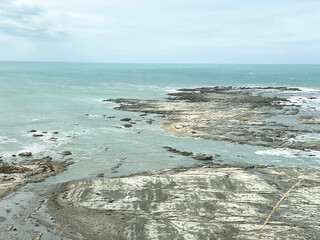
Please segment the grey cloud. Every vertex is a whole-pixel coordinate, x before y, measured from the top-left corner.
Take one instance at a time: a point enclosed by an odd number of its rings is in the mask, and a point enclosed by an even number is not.
[[[65,36],[67,35],[64,31],[54,29],[52,23],[48,22],[46,19],[47,10],[43,7],[38,5],[16,5],[12,2],[14,1],[6,0],[0,2],[0,31],[2,34],[21,37],[34,38],[32,37],[41,38],[53,38],[58,37]]]

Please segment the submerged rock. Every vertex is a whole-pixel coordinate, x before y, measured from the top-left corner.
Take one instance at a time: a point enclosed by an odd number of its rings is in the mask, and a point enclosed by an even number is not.
[[[72,155],[72,152],[70,151],[63,151],[61,154],[61,155],[66,156]]]
[[[124,118],[119,121],[131,121],[131,118]]]
[[[192,157],[192,158],[196,160],[202,160],[200,161],[207,160],[212,160],[213,158],[213,156],[211,155],[202,154],[198,154]]]
[[[164,146],[163,149],[165,149],[170,152],[178,154],[184,156],[192,156],[193,154],[192,152],[182,151],[180,151],[174,148],[168,146]]]
[[[33,134],[33,137],[43,137],[45,135],[41,134]]]
[[[32,153],[30,152],[22,152],[18,154],[19,156],[28,157],[32,156]]]
[[[95,176],[98,178],[103,178],[104,177],[104,173],[100,173]]]
[[[169,93],[167,100],[110,99],[110,101],[121,104],[114,109],[125,111],[141,112],[161,115],[166,117],[168,121],[163,124],[162,129],[183,136],[199,138],[210,139],[217,141],[225,141],[242,144],[259,146],[273,148],[288,148],[300,150],[308,149],[318,151],[320,144],[319,138],[313,137],[310,141],[318,143],[315,145],[311,145],[302,140],[305,133],[320,133],[320,129],[315,126],[311,129],[304,124],[320,125],[319,115],[304,117],[303,116],[307,111],[299,105],[294,105],[290,100],[290,93],[299,94],[300,90],[295,88],[279,87],[225,87],[217,86],[215,87],[210,87],[190,89],[180,89],[173,93]],[[291,136],[295,136],[299,143],[291,144],[288,140]],[[149,119],[147,123],[152,124],[153,120]],[[310,112],[306,114],[313,114],[317,111]],[[270,90],[266,95],[264,90]],[[282,124],[288,120],[288,125]]]

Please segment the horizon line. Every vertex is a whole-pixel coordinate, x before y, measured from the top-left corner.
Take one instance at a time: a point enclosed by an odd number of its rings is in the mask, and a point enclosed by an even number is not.
[[[88,64],[157,64],[178,65],[320,65],[320,63],[193,63],[173,62],[114,62],[94,61],[39,61],[19,60],[0,60],[0,63],[68,63],[73,64],[71,63]]]

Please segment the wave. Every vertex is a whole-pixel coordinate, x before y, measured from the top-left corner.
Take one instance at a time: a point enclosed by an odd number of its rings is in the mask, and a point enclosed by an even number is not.
[[[279,150],[281,149],[273,149],[269,150],[264,150],[256,151],[255,153],[258,155],[262,155],[279,156],[284,157],[295,158],[297,157],[293,151],[286,149],[282,150],[284,149]]]
[[[289,158],[306,157],[320,158],[320,151],[305,151],[286,149],[271,149],[269,150],[264,150],[256,151],[255,153],[258,155],[263,155],[276,156]]]
[[[303,87],[299,87],[299,88],[302,92],[315,93],[320,93],[320,90],[319,89],[307,88]]]
[[[17,139],[11,139],[5,136],[0,136],[0,144],[15,143],[17,142]]]

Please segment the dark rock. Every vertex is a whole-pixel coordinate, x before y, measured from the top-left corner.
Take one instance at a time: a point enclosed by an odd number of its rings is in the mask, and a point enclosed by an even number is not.
[[[131,121],[131,118],[124,118],[119,121]]]
[[[191,152],[184,151],[180,151],[176,149],[172,148],[168,146],[164,146],[163,148],[170,152],[182,155],[183,156],[190,156],[194,154]]]
[[[41,132],[44,134],[45,134],[49,133],[46,131]]]
[[[39,159],[37,160],[49,162],[52,161],[52,157],[48,156],[44,157],[41,159]],[[35,159],[35,161],[36,161],[36,160]]]
[[[18,154],[19,156],[28,157],[32,156],[32,153],[30,152],[23,152]]]
[[[45,135],[41,134],[33,134],[33,137],[43,137]]]
[[[132,127],[132,124],[124,124],[123,126],[126,128],[128,128]]]
[[[104,173],[100,173],[95,176],[98,178],[103,178],[104,177]]]
[[[34,130],[30,130],[29,132],[31,133],[36,132],[38,131]]]
[[[150,119],[146,121],[146,123],[151,124],[152,124],[154,120],[152,119]]]
[[[213,156],[211,155],[202,154],[198,154],[192,157],[192,158],[196,160],[202,160],[200,161],[207,160],[212,160],[213,158]]]
[[[59,132],[55,131],[53,132],[51,133],[53,134],[59,134]]]
[[[16,157],[16,154],[12,154],[12,157]]]
[[[72,152],[70,151],[64,151],[60,154],[64,156],[72,155]]]

